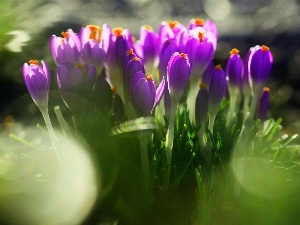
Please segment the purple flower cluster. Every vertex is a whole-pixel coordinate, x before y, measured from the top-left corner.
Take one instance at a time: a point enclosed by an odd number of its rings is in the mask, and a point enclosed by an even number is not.
[[[156,33],[149,25],[141,26],[139,38],[136,42],[130,31],[119,27],[113,29],[105,23],[101,28],[95,25],[89,25],[80,29],[79,33],[75,33],[70,29],[62,33],[62,38],[54,35],[50,38],[50,48],[56,67],[56,80],[62,97],[68,106],[70,101],[66,96],[66,92],[75,92],[84,87],[90,90],[94,96],[92,100],[96,102],[95,96],[106,96],[107,101],[113,101],[115,94],[119,96],[117,102],[121,102],[125,107],[125,114],[130,114],[126,107],[132,105],[137,116],[151,116],[164,94],[169,97],[173,110],[179,102],[187,88],[201,87],[198,96],[193,96],[194,100],[193,106],[196,113],[196,121],[203,123],[207,113],[216,114],[227,89],[231,92],[232,87],[238,88],[240,95],[253,95],[252,89],[256,91],[264,86],[269,76],[273,61],[272,53],[267,46],[256,46],[250,49],[243,60],[236,49],[232,49],[224,72],[220,65],[214,66],[213,60],[217,45],[218,34],[216,25],[212,20],[192,19],[186,27],[177,21],[162,21]],[[33,99],[40,108],[48,104],[48,93],[50,81],[50,75],[46,63],[42,61],[42,67],[35,61],[31,61],[29,65],[25,63],[23,67],[24,80]],[[116,103],[104,103],[110,107]]]

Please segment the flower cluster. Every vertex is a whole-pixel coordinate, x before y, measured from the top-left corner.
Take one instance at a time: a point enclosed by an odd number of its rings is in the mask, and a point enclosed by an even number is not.
[[[105,24],[101,27],[94,25],[84,27],[77,33],[70,29],[62,33],[62,38],[54,35],[50,38],[50,50],[56,65],[55,74],[58,87],[62,98],[76,119],[87,117],[91,111],[95,110],[106,117],[113,125],[118,124],[128,119],[135,119],[139,117],[150,117],[154,115],[160,118],[164,116],[168,119],[168,125],[165,143],[167,165],[171,167],[174,132],[174,124],[178,105],[185,102],[189,115],[190,123],[195,127],[201,127],[198,136],[200,141],[207,127],[213,134],[215,119],[219,111],[220,105],[225,96],[230,100],[227,115],[227,124],[233,123],[236,119],[237,112],[243,110],[243,121],[259,118],[263,121],[267,119],[267,113],[269,97],[269,89],[264,87],[270,74],[274,56],[266,45],[251,47],[243,59],[239,54],[239,49],[233,48],[230,52],[224,71],[221,65],[214,65],[214,57],[217,46],[218,33],[215,22],[211,20],[191,19],[187,27],[177,21],[162,21],[156,33],[149,24],[141,27],[139,39],[135,40],[129,30],[118,27],[112,29],[109,25]],[[23,67],[23,75],[25,83],[34,101],[41,110],[47,107],[50,76],[46,63],[42,60],[42,68],[36,60],[29,60],[29,66],[26,62]]]

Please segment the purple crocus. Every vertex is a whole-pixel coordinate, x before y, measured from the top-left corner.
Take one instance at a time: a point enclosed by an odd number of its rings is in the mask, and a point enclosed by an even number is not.
[[[48,96],[50,84],[50,72],[48,67],[46,63],[42,60],[41,62],[42,66],[38,65],[38,60],[29,60],[29,65],[26,63],[24,64],[22,69],[23,77],[24,81],[31,96],[36,105],[42,110],[46,109],[48,106]]]
[[[254,85],[262,85],[266,83],[269,77],[271,70],[273,62],[273,56],[271,52],[267,46],[263,45],[261,46],[257,46],[253,49],[252,53],[249,57],[249,64],[250,74]]]
[[[102,32],[101,28],[95,25],[89,25],[81,29],[79,34],[81,41],[82,44],[81,59],[84,63],[89,65],[93,64],[97,67],[98,71],[101,71],[103,67],[104,61],[106,56],[106,52],[103,47],[103,42],[101,38]]]
[[[56,65],[60,65],[65,62],[68,61],[72,63],[79,61],[81,52],[81,43],[78,35],[75,33],[70,29],[69,29],[65,32],[61,33],[63,37],[57,37],[56,35],[52,35],[50,39],[50,47],[51,53],[56,64]]]
[[[210,119],[209,126],[210,131],[213,131],[213,127],[215,118],[218,112],[220,104],[225,94],[227,83],[225,73],[221,67],[221,65],[217,65],[215,68],[214,72],[212,74],[211,80],[209,88],[208,99],[208,111],[210,115]]]
[[[141,59],[137,57],[133,57],[127,64],[125,74],[125,90],[129,91],[130,87],[131,81],[137,72],[142,71],[144,74],[145,72],[144,65],[142,60]]]
[[[210,111],[217,111],[222,100],[225,94],[227,83],[225,75],[225,73],[221,67],[221,65],[217,65],[215,68],[215,69],[212,74],[209,91],[209,105]]]
[[[128,32],[125,36],[124,31],[122,28],[116,28],[114,29],[113,29],[109,39],[110,40],[108,49],[107,54],[106,62],[109,70],[110,80],[113,86],[117,87],[119,91],[118,93],[121,97],[123,101],[124,99],[124,93],[123,89],[124,81],[124,62],[127,51],[130,49],[130,45],[128,42]]]
[[[207,31],[213,33],[217,40],[218,37],[218,34],[217,27],[214,21],[209,19],[207,20],[206,21],[200,18],[193,18],[195,19],[191,19],[188,25],[188,29],[191,30],[197,27],[202,27]]]
[[[61,65],[57,66],[56,70],[56,74],[57,82],[59,89],[60,93],[66,104],[70,109],[76,111],[82,110],[85,107],[77,102],[79,101],[77,95],[79,95],[85,99],[92,100],[93,86],[96,80],[96,70],[94,65],[86,66],[88,65],[78,63],[74,64],[66,62]]]
[[[268,87],[264,87],[262,92],[260,98],[257,111],[257,118],[261,120],[261,121],[265,121],[267,118],[269,103],[269,95],[270,89]]]
[[[142,59],[145,64],[150,63],[154,64],[153,63],[158,54],[159,48],[158,41],[158,37],[156,33],[154,31],[151,26],[147,25],[141,27],[139,40],[135,43],[135,49],[137,53],[138,56],[142,58]]]
[[[243,66],[243,61],[238,53],[239,53],[239,50],[235,48],[233,48],[230,52],[230,56],[227,62],[226,67],[226,76],[229,81],[229,85],[232,87],[236,87],[237,88],[241,91],[242,90],[243,80],[244,67]]]
[[[146,116],[150,116],[157,105],[161,99],[164,93],[165,87],[165,80],[163,79],[157,89],[156,88],[155,82],[153,80],[151,75],[145,75],[143,71],[139,71],[133,78],[131,82],[130,89],[130,93],[133,105],[134,105],[136,112],[139,117]]]
[[[172,99],[173,98],[178,99],[178,102],[182,96],[189,79],[191,72],[191,66],[189,60],[188,55],[184,53],[175,52],[171,57],[168,63],[167,71],[167,75],[168,87],[171,98]]]
[[[167,75],[167,69],[168,63],[171,57],[174,53],[178,51],[178,47],[176,43],[175,39],[169,39],[165,41],[162,47],[162,49],[159,56],[159,66],[158,66],[160,78],[168,76]]]
[[[196,119],[196,123],[197,125],[201,124],[201,126],[205,126],[206,120],[207,120],[208,106],[208,92],[207,85],[204,83],[202,83],[198,86],[200,87],[196,100],[195,113]]]
[[[188,54],[191,62],[192,68],[192,75],[193,77],[197,77],[197,81],[213,58],[215,51],[216,46],[215,45],[216,40],[212,33],[206,31],[200,27],[198,27],[191,31],[190,30],[191,33],[189,38],[186,44],[185,52]]]

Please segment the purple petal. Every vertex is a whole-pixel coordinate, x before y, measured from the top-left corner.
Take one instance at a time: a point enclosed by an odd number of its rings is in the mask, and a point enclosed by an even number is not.
[[[158,87],[156,90],[155,100],[154,105],[152,109],[152,113],[153,111],[158,104],[162,98],[165,92],[166,88],[166,82],[164,76]]]

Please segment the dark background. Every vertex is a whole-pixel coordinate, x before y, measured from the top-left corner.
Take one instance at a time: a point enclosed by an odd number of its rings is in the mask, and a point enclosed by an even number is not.
[[[250,47],[264,44],[269,46],[274,56],[274,65],[271,76],[267,85],[271,88],[271,97],[270,116],[284,118],[284,127],[293,133],[297,132],[299,126],[300,88],[300,53],[299,49],[300,45],[300,19],[299,15],[300,5],[300,0],[190,0],[186,1],[174,0],[91,0],[38,0],[32,1],[10,0],[2,0],[0,4],[0,110],[1,120],[8,115],[12,115],[16,118],[26,120],[30,114],[36,113],[37,110],[30,99],[22,79],[21,68],[24,63],[31,59],[44,59],[49,64],[52,71],[52,79],[51,90],[56,91],[56,85],[53,76],[54,64],[49,52],[49,39],[52,34],[60,35],[61,31],[71,28],[77,33],[82,26],[89,24],[96,24],[100,26],[104,23],[108,23],[112,27],[122,26],[129,29],[138,39],[139,27],[145,24],[149,24],[156,30],[162,20],[177,20],[186,25],[190,19],[197,17],[215,20],[218,27],[219,37],[216,55],[216,63],[220,63],[225,67],[229,51],[234,47],[239,49],[242,58]],[[54,98],[50,98],[50,105],[54,105],[59,102],[57,95],[53,94]],[[15,41],[21,45],[10,43],[15,37],[21,41]],[[21,31],[15,36],[9,32]]]

